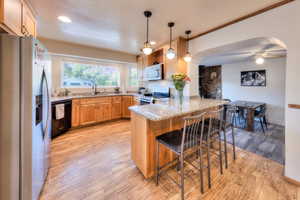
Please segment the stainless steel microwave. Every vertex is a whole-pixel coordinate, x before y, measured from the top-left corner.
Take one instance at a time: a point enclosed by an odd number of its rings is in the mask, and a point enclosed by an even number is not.
[[[154,65],[146,67],[145,68],[143,72],[143,77],[144,81],[162,80],[163,80],[164,76],[163,71],[163,64],[157,64],[155,65]]]

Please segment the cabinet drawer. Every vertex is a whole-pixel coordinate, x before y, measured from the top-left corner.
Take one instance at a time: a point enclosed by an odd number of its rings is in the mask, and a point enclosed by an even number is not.
[[[122,97],[120,96],[116,96],[118,97],[112,97],[112,103],[121,103],[122,101]]]
[[[81,99],[81,104],[88,104],[103,103],[111,103],[111,97],[98,97],[94,98],[91,98]]]

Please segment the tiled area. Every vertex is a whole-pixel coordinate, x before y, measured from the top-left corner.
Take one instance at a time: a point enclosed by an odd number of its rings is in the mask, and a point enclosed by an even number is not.
[[[275,161],[281,164],[284,164],[285,156],[284,145],[285,147],[284,127],[279,125],[269,124],[265,134],[263,132],[259,123],[260,122],[255,122],[255,132],[249,132],[242,128],[243,126],[241,121],[240,128],[235,128],[236,141],[236,145],[241,148],[245,150],[262,156]],[[231,133],[228,131],[228,141],[232,143],[231,136],[230,138]]]

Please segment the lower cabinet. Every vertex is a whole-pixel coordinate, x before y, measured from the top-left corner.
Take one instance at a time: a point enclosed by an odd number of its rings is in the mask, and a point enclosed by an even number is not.
[[[86,125],[98,122],[96,120],[96,105],[94,104],[88,104],[86,105],[80,105],[80,125]]]
[[[122,103],[113,103],[112,106],[112,119],[117,119],[122,118]]]
[[[130,118],[130,111],[127,109],[134,104],[133,96],[117,96],[115,97],[106,97],[90,98],[76,99],[72,100],[72,127],[75,127],[87,125],[99,122],[108,121],[113,119]]]
[[[134,100],[132,96],[123,96],[122,99],[123,103],[122,116],[122,117],[126,118],[130,118],[131,113],[129,109],[128,109],[129,107],[134,105],[135,104]]]
[[[116,97],[112,97],[112,105],[111,109],[112,109],[111,111],[112,115],[112,119],[118,119],[122,118],[122,96],[118,96]]]
[[[73,100],[72,101],[72,127],[76,127],[80,125],[80,101],[79,99],[75,99]]]
[[[96,122],[98,122],[107,121],[112,119],[112,110],[111,112],[112,106],[110,102],[108,103],[98,103],[96,106]]]

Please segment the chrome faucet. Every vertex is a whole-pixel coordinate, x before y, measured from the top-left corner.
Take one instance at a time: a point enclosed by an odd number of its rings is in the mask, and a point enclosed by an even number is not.
[[[97,93],[97,85],[98,84],[94,83],[91,88],[92,90],[92,95],[96,95]]]

